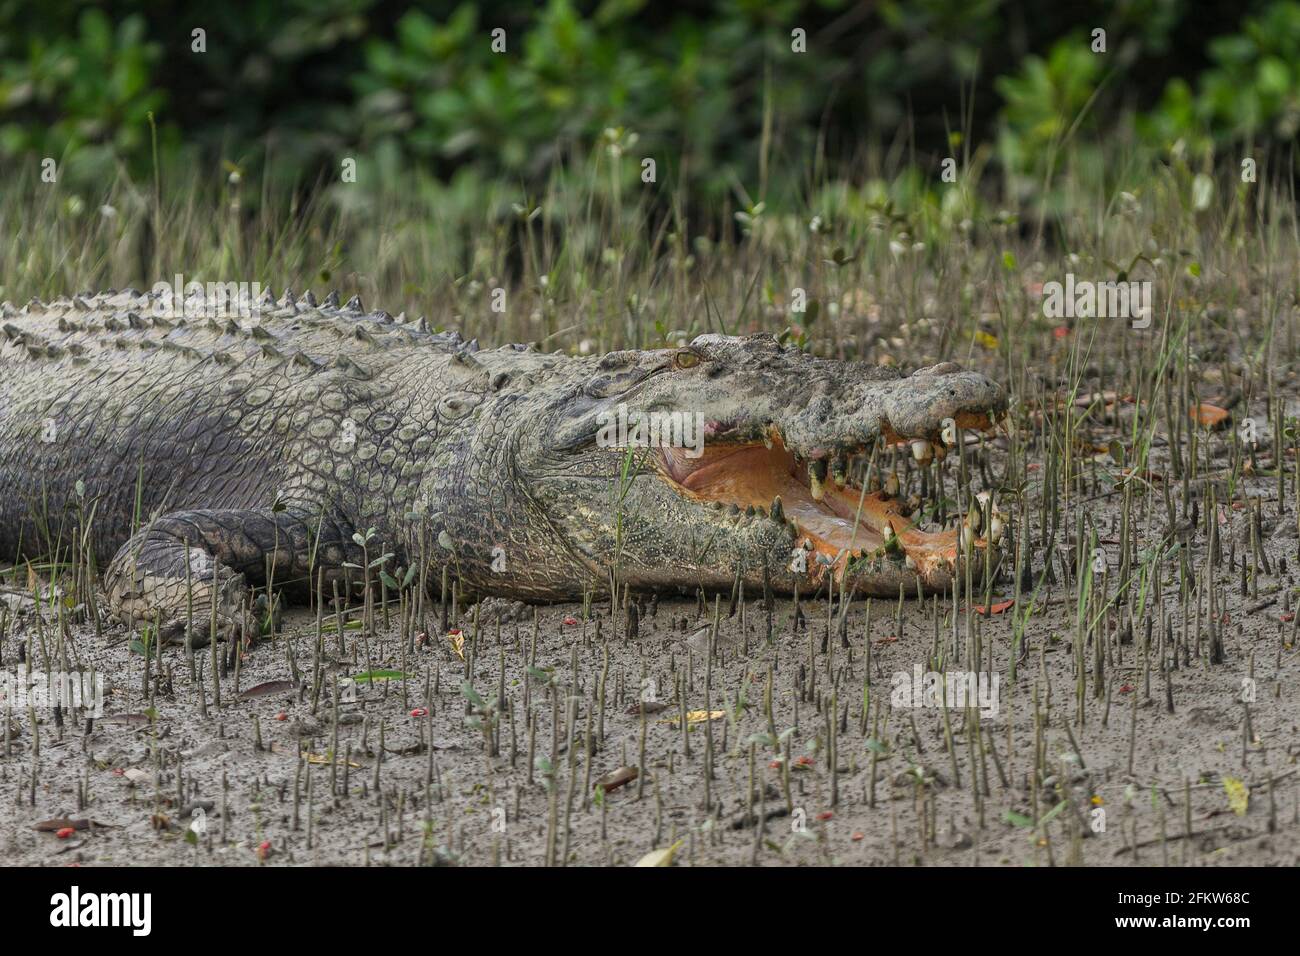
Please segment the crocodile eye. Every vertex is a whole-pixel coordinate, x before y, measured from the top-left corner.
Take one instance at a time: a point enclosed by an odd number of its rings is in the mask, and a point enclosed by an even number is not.
[[[675,353],[674,360],[675,366],[680,369],[688,369],[697,366],[700,361],[700,357],[698,353],[690,349],[681,349]]]

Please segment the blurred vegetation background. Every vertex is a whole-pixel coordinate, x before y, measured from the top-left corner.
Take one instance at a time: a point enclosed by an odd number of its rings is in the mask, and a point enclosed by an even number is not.
[[[559,303],[598,304],[606,317],[640,314],[651,291],[686,275],[696,290],[659,298],[680,304],[699,292],[700,263],[717,249],[745,245],[763,252],[764,283],[750,288],[753,263],[737,262],[717,301],[735,308],[782,299],[774,268],[831,270],[846,287],[847,265],[989,235],[1074,251],[1089,242],[1098,261],[1118,267],[1178,246],[1177,229],[1215,220],[1235,230],[1293,198],[1300,105],[1300,2],[1286,0],[1124,0],[1074,3],[977,0],[734,0],[661,4],[635,0],[396,4],[379,0],[257,0],[228,4],[165,0],[149,3],[0,0],[0,294],[9,297],[98,284],[146,284],[173,272],[352,285],[460,321],[496,282],[527,290],[527,321],[564,340]],[[1138,215],[1151,219],[1145,235],[1106,239],[1106,218]],[[605,343],[652,338],[643,322],[600,336]],[[55,189],[41,180],[42,162],[56,161]],[[655,182],[644,182],[646,158],[655,160]],[[492,49],[496,29],[504,30],[504,53]]]
[[[153,159],[148,113],[156,115],[159,158],[165,168],[224,161],[247,175],[273,168],[277,180],[298,183],[337,176],[341,156],[354,156],[365,169],[361,185],[391,182],[416,166],[444,181],[501,177],[534,188],[609,129],[635,132],[635,154],[656,157],[658,172],[694,202],[748,196],[776,203],[799,194],[825,172],[844,176],[873,148],[928,168],[986,143],[1019,190],[1032,189],[1065,142],[1083,144],[1079,130],[1098,127],[1160,149],[1181,141],[1194,153],[1212,146],[1293,144],[1300,119],[1300,4],[1289,0],[1119,0],[1111,3],[1001,2],[997,0],[731,0],[661,4],[635,0],[396,4],[377,0],[256,0],[227,4],[165,0],[149,3],[0,0],[0,153],[6,166],[56,156],[74,183],[102,183],[122,166],[134,176],[148,175]],[[1106,53],[1093,53],[1092,30],[1105,29]],[[491,30],[505,30],[505,53],[492,51]],[[806,53],[792,50],[795,29],[804,30]],[[194,29],[205,30],[205,52],[195,51]]]

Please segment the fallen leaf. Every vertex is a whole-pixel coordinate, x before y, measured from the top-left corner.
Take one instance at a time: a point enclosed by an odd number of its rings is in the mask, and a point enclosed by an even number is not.
[[[997,337],[989,333],[982,331],[976,331],[974,337],[976,341],[987,349],[994,350],[998,347],[999,341]]]
[[[455,630],[448,633],[447,637],[448,641],[457,657],[463,662],[465,661],[464,648],[465,637],[459,630]]]
[[[151,778],[150,774],[138,768],[129,768],[124,771],[123,776],[127,779],[134,783],[141,783],[149,781]]]
[[[1249,789],[1241,779],[1225,776],[1223,780],[1224,789],[1227,794],[1230,808],[1237,816],[1244,816],[1247,811],[1249,799]]]
[[[89,829],[93,827],[103,827],[107,825],[88,819],[53,818],[36,824],[32,828],[39,832],[52,832],[57,833],[63,830],[69,830],[77,831]]]
[[[626,715],[639,716],[643,707],[646,714],[652,714],[660,712],[668,708],[668,703],[661,701],[643,701],[637,700],[629,704],[625,711]]]
[[[399,680],[407,679],[409,675],[397,670],[374,670],[352,676],[353,681],[359,683],[367,683],[376,681]]]
[[[111,724],[124,724],[130,726],[139,726],[148,725],[150,720],[147,714],[141,713],[132,713],[130,714],[119,714],[107,715],[101,718],[101,722]]]
[[[639,772],[638,768],[624,766],[616,769],[602,776],[593,784],[593,788],[602,787],[607,794],[637,779]]]
[[[991,606],[977,605],[973,606],[972,610],[981,615],[993,615],[1000,614],[1004,612],[1014,605],[1014,599],[1010,599],[1005,601],[992,604]]]
[[[724,710],[694,710],[687,712],[686,717],[688,724],[693,724],[721,719],[727,714]],[[669,723],[675,726],[680,724],[680,717],[673,717],[661,722],[664,723]]]
[[[244,691],[239,694],[239,699],[246,700],[284,692],[291,692],[297,690],[297,684],[290,680],[278,680],[261,683]]]
[[[1200,403],[1189,412],[1194,421],[1203,427],[1212,429],[1220,427],[1229,419],[1229,412],[1223,408],[1206,403]]]
[[[654,850],[647,854],[637,861],[635,867],[665,867],[670,866],[675,853],[683,844],[685,840],[679,840],[668,847]]]
[[[329,755],[312,752],[307,752],[305,755],[307,762],[313,764],[329,764],[331,761]],[[348,766],[355,769],[359,769],[362,766],[354,761],[347,761]]]

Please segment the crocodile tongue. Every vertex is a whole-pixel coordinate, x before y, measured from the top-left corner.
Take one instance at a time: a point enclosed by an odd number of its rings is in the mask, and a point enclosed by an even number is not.
[[[824,481],[825,462],[802,463],[775,437],[770,448],[763,444],[708,446],[700,457],[693,459],[676,450],[663,448],[661,458],[665,473],[687,494],[695,499],[767,510],[778,496],[785,516],[816,551],[843,567],[849,555],[874,552],[886,544],[887,536],[897,535],[899,544],[922,572],[949,563],[956,557],[957,531],[926,534],[915,529],[893,500],[878,493],[863,494],[860,488]]]

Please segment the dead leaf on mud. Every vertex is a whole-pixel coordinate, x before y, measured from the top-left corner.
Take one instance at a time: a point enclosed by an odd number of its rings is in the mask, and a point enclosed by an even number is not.
[[[624,766],[602,776],[594,782],[593,788],[602,787],[607,794],[637,779],[639,772],[638,768]]]
[[[1229,412],[1221,407],[1206,403],[1199,403],[1196,407],[1188,412],[1195,422],[1203,427],[1213,429],[1223,426],[1229,418]]]
[[[122,776],[133,783],[145,783],[152,779],[150,774],[138,768],[129,768],[124,771]]]
[[[264,682],[241,692],[239,696],[239,700],[247,700],[285,692],[293,692],[297,690],[297,684],[290,679]]]
[[[132,713],[128,714],[117,714],[107,715],[100,719],[102,723],[113,724],[120,724],[128,726],[148,726],[150,722],[149,715],[142,713]]]
[[[318,765],[331,763],[331,755],[306,751],[301,753],[308,763]],[[273,742],[270,747],[272,753],[295,755],[297,751],[281,745],[277,742]],[[350,760],[346,762],[350,768],[360,769],[362,765]],[[342,758],[335,758],[340,766],[344,762]]]
[[[68,828],[79,831],[95,828],[107,828],[115,825],[104,824],[98,821],[87,819],[54,818],[36,823],[32,829],[41,832],[57,832]]]
[[[448,633],[447,637],[448,641],[457,657],[463,662],[465,661],[464,646],[465,638],[463,633],[459,630],[453,630]]]
[[[625,710],[625,713],[632,716],[639,716],[644,706],[644,711],[647,715],[657,713],[667,709],[668,705],[666,702],[656,701],[641,701],[637,700],[629,704]]]
[[[725,710],[695,710],[687,712],[686,717],[688,724],[693,724],[716,720],[723,718],[726,714]],[[672,717],[661,722],[678,726],[680,723],[680,717]]]
[[[308,762],[312,764],[328,764],[332,762],[329,755],[309,752],[305,755]],[[355,769],[361,769],[361,764],[350,760],[346,761],[348,766]]]
[[[1014,599],[1004,601],[995,603],[986,608],[984,605],[976,605],[972,606],[972,610],[977,613],[983,615],[996,615],[1004,612],[1014,605]]]

